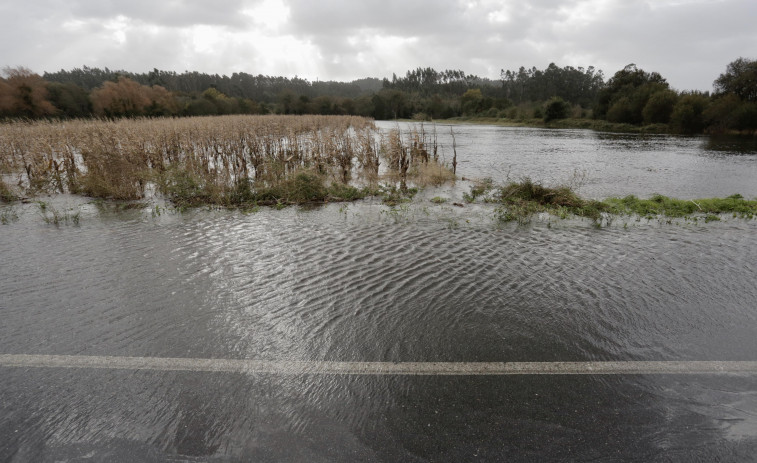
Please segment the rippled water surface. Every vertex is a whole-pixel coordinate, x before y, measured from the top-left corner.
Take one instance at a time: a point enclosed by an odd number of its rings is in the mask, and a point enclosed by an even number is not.
[[[710,223],[620,220],[600,230],[581,220],[538,220],[527,226],[493,224],[489,206],[434,205],[421,199],[406,208],[389,209],[376,200],[314,209],[263,210],[253,213],[202,210],[156,214],[141,210],[113,211],[70,197],[56,200],[58,209],[75,206],[82,212],[77,224],[47,225],[33,204],[17,206],[18,219],[0,227],[0,353],[328,361],[435,362],[633,360],[757,360],[757,222],[730,218]],[[529,461],[550,459],[616,461],[751,461],[757,448],[757,377],[749,374],[687,375],[366,376],[261,374],[0,367],[0,461]],[[464,175],[492,174],[486,163],[515,175],[560,179],[578,169],[589,170],[583,192],[597,196],[654,191],[680,196],[755,194],[754,154],[714,154],[702,149],[703,139],[656,138],[637,150],[626,150],[626,168],[618,167],[621,155],[594,166],[606,146],[631,142],[573,130],[549,133],[578,154],[531,152],[488,157],[475,151],[465,131],[483,130],[499,144],[502,129],[455,126]],[[677,183],[661,164],[687,158]],[[643,172],[641,159],[657,159],[656,172]],[[726,186],[716,179],[730,172],[735,180]],[[695,170],[707,184],[689,184]],[[528,157],[550,158],[534,167]],[[720,166],[707,177],[700,167]],[[520,128],[503,132],[517,140]]]

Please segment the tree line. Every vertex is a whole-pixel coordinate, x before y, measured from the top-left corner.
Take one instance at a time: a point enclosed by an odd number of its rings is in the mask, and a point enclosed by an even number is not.
[[[230,76],[192,72],[179,73],[154,69],[146,74],[86,67],[38,75],[24,68],[6,68],[0,81],[0,118],[182,116],[224,114],[351,114],[383,119],[438,119],[468,116],[527,120],[541,117],[546,121],[568,118],[590,118],[634,125],[665,124],[672,131],[691,133],[706,131],[755,131],[757,127],[757,61],[738,57],[713,83],[714,92],[680,92],[671,88],[665,78],[656,72],[648,72],[630,64],[605,81],[603,72],[592,67],[560,67],[552,63],[543,69],[521,67],[516,70],[502,70],[498,80],[467,74],[461,70],[438,71],[432,68],[418,68],[390,79],[365,78],[349,82],[319,81],[311,82],[305,79],[235,73]]]

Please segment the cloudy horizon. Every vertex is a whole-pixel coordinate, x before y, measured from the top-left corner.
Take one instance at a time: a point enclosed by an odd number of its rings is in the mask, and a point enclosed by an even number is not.
[[[712,90],[712,83],[736,57],[755,58],[757,3],[752,0],[699,1],[695,0],[597,0],[543,1],[523,3],[486,0],[402,1],[394,0],[347,2],[340,0],[218,0],[214,2],[133,0],[129,2],[70,0],[45,0],[0,5],[0,66],[23,66],[39,73],[89,66],[144,73],[156,68],[176,72],[192,71],[230,75],[235,72],[324,80],[349,81],[365,77],[390,78],[416,68],[455,69],[498,80],[501,69],[544,68],[553,61],[556,65],[601,69],[607,78],[632,62],[643,70],[659,72],[677,90]]]

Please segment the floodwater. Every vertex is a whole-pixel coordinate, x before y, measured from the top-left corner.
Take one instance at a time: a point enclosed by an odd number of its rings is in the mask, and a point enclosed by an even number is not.
[[[644,135],[617,133],[603,133],[586,130],[563,130],[475,125],[455,125],[437,124],[436,129],[437,139],[443,146],[441,152],[446,162],[451,162],[453,152],[450,129],[454,132],[458,155],[458,171],[463,175],[475,178],[489,177],[499,182],[527,177],[550,186],[565,184],[573,187],[583,196],[597,199],[634,194],[640,197],[648,197],[654,193],[685,199],[728,196],[737,193],[749,198],[757,196],[757,137],[719,136],[715,137],[699,136]],[[378,122],[379,127],[386,130],[398,127],[406,133],[413,127],[420,129],[420,124]],[[433,134],[434,125],[424,124],[424,130]]]
[[[426,192],[411,205],[392,209],[375,200],[310,209],[172,212],[153,208],[120,210],[74,197],[59,196],[48,206],[72,217],[57,226],[45,222],[36,204],[14,206],[14,218],[0,228],[0,354],[334,362],[757,361],[757,222],[726,217],[717,222],[618,220],[600,229],[583,220],[538,219],[526,226],[494,224],[489,205],[434,205],[423,198],[440,194],[460,199],[463,183],[455,187]],[[63,365],[42,368],[0,365],[0,460],[5,461],[679,461],[752,461],[757,451],[757,373],[576,375],[448,376],[315,374],[67,368]],[[550,131],[533,143],[547,143],[548,153],[522,148],[527,129],[455,126],[461,176],[497,176],[487,163],[514,177],[567,180],[577,168],[587,171],[582,193],[600,196],[657,192],[690,198],[736,193],[757,196],[757,153],[734,150],[713,151],[702,138],[614,136],[575,131]],[[510,150],[485,153],[482,147],[498,143],[497,134],[512,142]],[[627,167],[590,162],[604,153]],[[668,170],[677,158],[682,161],[679,174]]]

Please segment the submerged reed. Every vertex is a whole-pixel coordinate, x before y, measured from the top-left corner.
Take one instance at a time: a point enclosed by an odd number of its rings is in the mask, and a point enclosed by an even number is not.
[[[403,183],[417,178],[420,183],[439,183],[454,178],[438,160],[434,140],[433,155],[429,155],[427,135],[422,125],[420,134],[415,129],[404,137],[398,132],[381,138],[371,119],[348,116],[222,116],[174,119],[75,120],[60,122],[17,122],[0,125],[0,172],[10,176],[18,186],[15,191],[4,182],[0,183],[2,200],[11,200],[18,194],[78,193],[93,197],[130,200],[143,198],[153,188],[173,201],[186,205],[215,204],[232,206],[250,202],[283,203],[357,199],[377,189],[359,189],[353,185],[375,186],[381,178],[379,166],[383,155],[390,181],[397,175]]]

